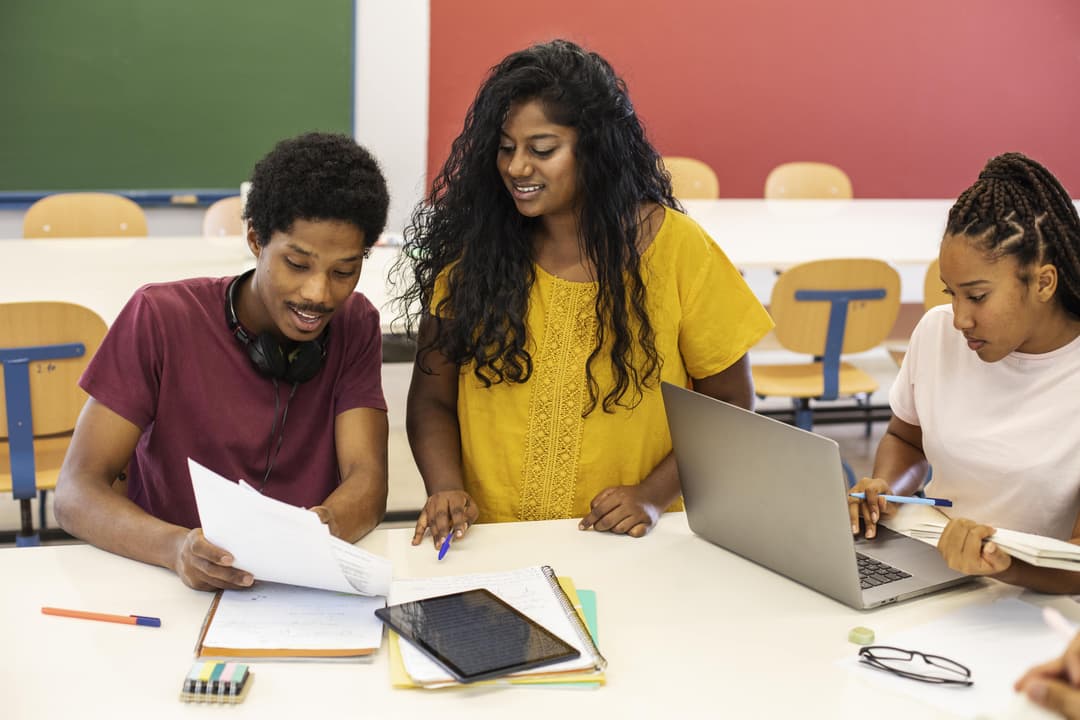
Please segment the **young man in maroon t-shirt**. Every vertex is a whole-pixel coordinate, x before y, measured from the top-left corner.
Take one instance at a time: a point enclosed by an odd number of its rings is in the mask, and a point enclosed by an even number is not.
[[[381,386],[381,337],[378,311],[355,289],[367,249],[378,239],[387,219],[388,193],[376,160],[347,136],[313,133],[280,142],[255,168],[245,210],[247,242],[255,258],[255,269],[236,278],[202,278],[146,286],[136,292],[114,323],[79,384],[91,395],[79,420],[55,490],[55,514],[63,529],[106,550],[173,569],[187,585],[200,589],[247,587],[254,581],[250,574],[233,566],[230,554],[203,538],[187,467],[188,457],[233,480],[244,479],[269,496],[315,511],[335,535],[351,543],[370,531],[384,516],[387,491],[387,418]]]

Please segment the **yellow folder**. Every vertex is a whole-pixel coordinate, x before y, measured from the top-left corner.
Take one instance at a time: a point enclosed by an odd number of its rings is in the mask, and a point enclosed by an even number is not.
[[[541,670],[533,674],[525,674],[478,682],[466,685],[454,682],[425,686],[415,683],[406,671],[401,653],[399,636],[395,632],[389,631],[389,652],[390,674],[392,687],[400,689],[429,688],[457,688],[479,686],[521,685],[562,686],[585,689],[591,687],[598,687],[606,683],[604,672],[545,673]],[[586,624],[595,643],[597,636],[595,602],[592,602],[591,612],[587,612],[572,579],[559,576],[558,581],[580,617]]]

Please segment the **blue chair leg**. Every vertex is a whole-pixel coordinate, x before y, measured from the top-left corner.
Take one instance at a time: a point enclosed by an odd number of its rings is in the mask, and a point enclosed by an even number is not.
[[[47,527],[46,517],[47,515],[46,510],[47,494],[47,490],[39,490],[39,530]]]
[[[795,426],[808,431],[812,431],[813,421],[813,416],[808,399],[793,398]]]
[[[852,468],[845,460],[841,459],[843,472],[849,488],[854,486],[856,482],[855,474]]]
[[[865,437],[870,438],[872,434],[872,416],[871,393],[865,393],[863,400],[865,409],[866,424],[865,427]]]
[[[933,471],[932,467],[928,467],[926,478],[924,480],[922,486],[914,494],[919,497],[926,497],[925,490],[927,485],[932,481]]]
[[[32,520],[32,510],[29,499],[19,499],[22,524],[22,528],[15,538],[17,547],[31,547],[40,545],[40,536],[38,532],[34,531]]]

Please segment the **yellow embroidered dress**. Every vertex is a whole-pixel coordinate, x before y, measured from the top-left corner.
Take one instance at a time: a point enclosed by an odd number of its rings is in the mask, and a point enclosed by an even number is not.
[[[584,517],[594,496],[607,486],[638,484],[672,449],[659,385],[645,388],[643,400],[631,410],[620,407],[606,414],[599,405],[586,417],[581,416],[589,401],[585,364],[596,338],[595,284],[564,281],[537,267],[527,315],[528,348],[533,360],[533,374],[526,383],[503,382],[484,388],[468,366],[461,369],[458,400],[465,487],[479,507],[481,522]],[[691,378],[703,378],[720,372],[737,360],[773,326],[772,321],[723,252],[693,220],[669,208],[654,241],[643,254],[642,269],[657,349],[663,362],[661,379],[686,386]],[[612,374],[604,352],[592,364],[601,399],[612,386]]]

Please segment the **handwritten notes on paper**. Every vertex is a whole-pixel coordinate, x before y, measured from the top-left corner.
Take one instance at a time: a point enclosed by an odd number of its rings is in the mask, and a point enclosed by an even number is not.
[[[217,602],[200,646],[200,654],[221,656],[343,658],[370,655],[381,646],[382,624],[374,615],[374,610],[384,605],[383,599],[270,583],[257,583],[252,589],[223,591]]]
[[[234,566],[249,572],[259,580],[358,594],[384,596],[388,594],[392,573],[390,561],[333,537],[315,513],[264,496],[245,484],[233,483],[190,459],[188,463],[203,532],[210,542],[229,551],[234,557]]]

